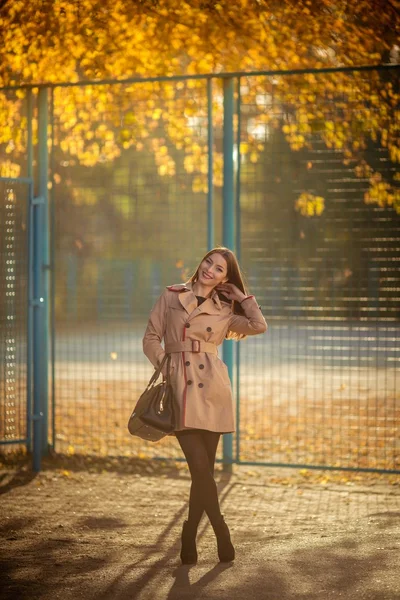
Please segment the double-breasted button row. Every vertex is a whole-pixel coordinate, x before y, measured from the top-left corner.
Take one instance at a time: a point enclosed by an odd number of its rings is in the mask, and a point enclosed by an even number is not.
[[[206,328],[207,332],[211,332],[212,330],[212,329],[210,326]],[[188,323],[185,323],[185,327],[188,328],[190,328],[190,323],[186,322]]]
[[[190,361],[185,361],[185,366],[190,366],[191,362],[190,364]],[[204,365],[205,364],[200,364],[199,367],[199,369],[203,369],[205,368]]]
[[[187,383],[187,385],[192,385],[193,381],[192,380],[188,380]],[[204,384],[203,383],[199,383],[198,386],[200,388],[204,387]]]
[[[190,328],[190,323],[185,323],[185,327],[188,328]],[[212,330],[212,328],[211,327],[207,327],[207,332],[211,332]]]
[[[193,383],[193,381],[189,379],[188,381],[187,379],[187,385],[192,385]],[[185,366],[191,366],[189,365],[191,364],[189,360],[186,361],[185,362]],[[203,388],[204,386],[204,384],[203,383],[199,383],[198,386],[199,388]],[[199,367],[199,369],[203,369],[205,368],[204,364],[200,364]],[[188,328],[190,327],[190,323],[185,323],[185,327]],[[212,331],[212,328],[208,326],[207,331]]]

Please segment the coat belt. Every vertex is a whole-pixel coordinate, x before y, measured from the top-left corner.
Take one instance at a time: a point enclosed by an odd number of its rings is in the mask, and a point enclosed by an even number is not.
[[[217,354],[217,348],[216,344],[209,342],[205,342],[198,340],[188,340],[184,341],[170,343],[165,345],[165,353],[184,352],[196,352],[194,353],[203,352]]]

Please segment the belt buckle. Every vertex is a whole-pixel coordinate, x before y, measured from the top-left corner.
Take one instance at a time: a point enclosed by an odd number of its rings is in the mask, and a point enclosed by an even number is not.
[[[200,352],[200,341],[198,340],[192,340],[192,352],[196,352],[196,353]]]

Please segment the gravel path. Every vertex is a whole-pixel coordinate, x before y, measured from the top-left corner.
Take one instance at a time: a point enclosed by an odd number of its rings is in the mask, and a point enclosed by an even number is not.
[[[224,473],[218,464],[216,473],[223,513],[231,529],[237,557],[232,564],[218,564],[214,534],[206,518],[200,524],[198,540],[199,560],[197,566],[181,566],[179,558],[181,526],[187,511],[187,500],[190,482],[186,466],[181,463],[156,463],[123,459],[85,461],[57,457],[44,461],[44,470],[34,477],[26,458],[1,465],[1,574],[0,599],[120,600],[253,599],[262,600],[313,599],[396,600],[400,599],[400,478],[395,476],[365,476],[258,468],[234,467],[233,474]]]

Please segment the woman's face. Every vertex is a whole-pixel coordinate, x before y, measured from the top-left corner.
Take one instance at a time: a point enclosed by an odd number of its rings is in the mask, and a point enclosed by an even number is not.
[[[209,286],[213,288],[217,285],[227,281],[228,280],[227,273],[227,262],[221,254],[217,253],[213,253],[213,254],[204,259],[200,265],[198,275],[198,281],[205,285]]]

